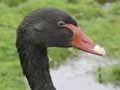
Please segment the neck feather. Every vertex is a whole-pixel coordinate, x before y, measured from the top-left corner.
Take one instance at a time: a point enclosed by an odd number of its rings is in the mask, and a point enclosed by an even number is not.
[[[24,75],[25,75],[29,83],[32,90],[56,90],[53,85],[52,81],[51,80],[49,68],[49,61],[47,55],[47,48],[39,47],[32,46],[28,46],[24,48],[23,47],[17,52],[19,52],[20,60]]]

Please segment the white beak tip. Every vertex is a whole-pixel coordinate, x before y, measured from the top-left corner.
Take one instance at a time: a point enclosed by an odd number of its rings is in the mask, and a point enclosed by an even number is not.
[[[94,49],[93,50],[97,53],[103,56],[105,55],[105,51],[104,48],[98,45],[95,45]]]

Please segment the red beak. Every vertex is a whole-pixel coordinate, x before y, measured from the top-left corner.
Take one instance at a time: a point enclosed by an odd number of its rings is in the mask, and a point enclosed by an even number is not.
[[[72,42],[71,41],[72,46],[78,49],[88,52],[99,55],[105,55],[105,51],[104,48],[100,47],[100,46],[95,44],[91,39],[87,37],[81,29],[74,25],[70,24],[66,24],[65,27],[69,28],[73,33]]]

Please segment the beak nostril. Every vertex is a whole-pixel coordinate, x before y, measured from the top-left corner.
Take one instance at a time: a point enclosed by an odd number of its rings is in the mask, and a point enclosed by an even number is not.
[[[83,42],[87,42],[87,40],[86,39],[82,39]]]

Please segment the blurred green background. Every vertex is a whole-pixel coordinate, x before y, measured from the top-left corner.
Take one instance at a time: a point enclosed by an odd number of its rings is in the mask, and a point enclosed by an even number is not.
[[[104,46],[107,52],[107,56],[118,60],[118,64],[102,69],[103,77],[102,81],[105,82],[109,82],[111,81],[118,85],[120,85],[120,0],[0,0],[0,90],[27,90],[28,86],[27,86],[24,78],[22,72],[19,62],[19,60],[16,49],[15,45],[16,35],[16,29],[19,24],[23,18],[25,16],[32,11],[39,8],[51,6],[57,7],[66,11],[70,13],[77,21],[80,26],[88,36],[92,38],[94,41],[102,46]],[[64,63],[66,57],[67,57],[72,54],[76,53],[76,50],[72,48],[68,49],[50,48],[49,51],[49,55],[51,59],[50,62],[51,66],[55,66]]]

